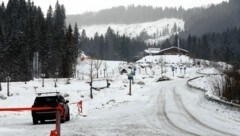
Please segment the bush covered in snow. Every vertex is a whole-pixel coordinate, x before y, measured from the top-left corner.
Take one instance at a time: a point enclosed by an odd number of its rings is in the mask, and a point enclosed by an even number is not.
[[[4,100],[8,98],[4,96],[5,95],[0,94],[0,100]]]
[[[226,76],[225,87],[223,91],[223,97],[225,97],[227,101],[229,101],[240,104],[240,73],[235,69],[233,69],[224,73],[228,76]]]

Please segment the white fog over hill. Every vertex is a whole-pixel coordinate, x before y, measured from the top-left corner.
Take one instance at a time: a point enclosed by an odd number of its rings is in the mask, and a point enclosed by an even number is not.
[[[129,37],[134,38],[141,35],[142,37],[144,34],[145,39],[144,39],[146,43],[150,43],[151,44],[160,42],[170,37],[170,35],[178,33],[179,31],[183,31],[184,29],[184,21],[180,19],[172,18],[164,18],[166,19],[162,19],[152,22],[139,23],[131,24],[107,24],[97,25],[81,26],[80,29],[80,34],[84,28],[85,29],[87,37],[94,37],[95,33],[98,33],[98,35],[105,34],[108,28],[109,27],[114,30],[115,33],[119,32],[119,35],[123,35],[124,34]],[[147,36],[147,38],[145,34],[149,35]]]

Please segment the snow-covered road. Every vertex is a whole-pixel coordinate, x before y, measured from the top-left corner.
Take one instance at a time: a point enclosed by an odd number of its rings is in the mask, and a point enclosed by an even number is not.
[[[226,136],[227,135],[233,135],[230,130],[223,130],[224,123],[222,123],[222,127],[219,128],[214,125],[211,125],[211,123],[205,122],[196,116],[195,117],[196,112],[197,114],[207,118],[214,118],[210,116],[208,116],[208,111],[203,111],[199,105],[198,107],[198,103],[201,97],[201,93],[198,97],[195,89],[191,91],[186,85],[185,80],[180,80],[182,81],[174,81],[171,85],[171,86],[166,85],[166,86],[162,88],[159,94],[158,101],[159,106],[158,107],[158,117],[160,122],[164,122],[160,125],[171,135],[184,135],[182,136],[189,135],[214,135],[218,136],[222,135]],[[190,111],[187,107],[195,108],[194,111]],[[197,99],[192,99],[195,98]],[[237,129],[240,127],[236,128]]]
[[[166,82],[162,82],[155,85],[149,90],[142,93],[149,96],[145,101],[138,101],[134,103],[123,105],[120,107],[109,110],[105,110],[89,115],[96,117],[91,119],[85,118],[79,120],[79,126],[72,127],[69,125],[73,132],[79,129],[78,132],[84,133],[88,135],[173,135],[177,136],[182,135],[184,136],[189,135],[229,136],[234,135],[240,135],[240,121],[232,120],[225,116],[204,108],[207,105],[215,105],[211,107],[215,109],[222,108],[223,111],[225,107],[218,106],[214,103],[208,101],[203,98],[203,94],[197,90],[191,89],[186,86],[186,79],[177,80]]]
[[[186,79],[181,79],[172,81],[159,83],[154,86],[149,90],[143,93],[149,96],[147,100],[125,105],[111,110],[102,111],[90,116],[96,116],[96,118],[90,119],[83,119],[78,127],[73,128],[73,131],[80,127],[83,133],[84,132],[89,135],[177,135],[175,136],[184,135],[182,136],[191,135],[227,136],[236,135],[240,135],[240,122],[238,121],[229,119],[225,114],[222,115],[217,112],[225,109],[225,107],[218,106],[214,103],[208,101],[203,98],[203,94],[197,90],[190,89],[186,85]],[[210,111],[204,105],[215,105],[211,108],[218,110],[216,112]]]

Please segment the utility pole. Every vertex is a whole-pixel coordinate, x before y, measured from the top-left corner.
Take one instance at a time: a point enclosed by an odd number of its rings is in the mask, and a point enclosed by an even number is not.
[[[58,69],[55,73],[56,78],[55,81],[55,86],[53,87],[57,87],[57,83],[58,73]]]
[[[178,53],[180,53],[180,44],[179,37],[177,43],[178,41]]]
[[[44,87],[44,80],[45,74],[41,74],[42,78],[42,87]]]
[[[7,83],[7,96],[10,96],[9,85],[9,83],[11,79],[8,75],[6,79]]]
[[[129,94],[131,97],[132,91],[132,84],[133,76],[132,71],[129,75],[128,73],[129,85]]]
[[[131,86],[132,82],[131,84],[132,80],[130,78],[129,83],[129,94],[131,97]]]
[[[174,69],[175,69],[173,65],[171,69],[172,69],[173,77],[174,75]]]

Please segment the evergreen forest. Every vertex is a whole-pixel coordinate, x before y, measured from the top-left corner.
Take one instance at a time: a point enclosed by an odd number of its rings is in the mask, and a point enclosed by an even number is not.
[[[74,76],[74,68],[77,62],[79,52],[84,51],[92,57],[101,59],[126,60],[126,62],[145,48],[145,43],[139,40],[130,38],[125,36],[121,36],[116,33],[110,28],[104,36],[96,34],[94,38],[88,38],[84,31],[80,34],[76,22],[73,27],[71,24],[66,24],[66,17],[64,5],[60,5],[58,1],[53,9],[50,5],[45,17],[41,9],[42,8],[36,6],[32,1],[18,0],[9,0],[6,6],[4,2],[0,5],[0,71],[1,69],[0,78],[3,82],[7,76],[11,77],[13,81],[27,81],[32,79],[35,77],[56,77],[56,72],[58,77],[68,78]]]
[[[105,35],[99,35],[97,32],[93,38],[87,37],[85,30],[79,32],[78,23],[66,23],[66,8],[57,1],[55,7],[50,6],[45,16],[40,7],[38,7],[30,0],[9,0],[7,4],[2,2],[0,6],[0,71],[0,80],[4,81],[7,76],[11,77],[13,81],[27,81],[37,77],[41,77],[44,72],[44,77],[56,77],[56,71],[59,77],[68,78],[74,76],[74,68],[77,62],[79,52],[84,51],[87,55],[97,59],[108,60],[114,60],[133,61],[138,57],[143,55],[143,50],[149,47],[139,37],[131,38],[124,35],[120,35],[109,27]],[[138,16],[138,10],[144,11],[143,17],[148,16],[152,18],[156,18],[160,16],[167,17],[177,17],[186,19],[185,31],[157,45],[152,45],[162,48],[166,48],[172,46],[177,46],[177,39],[180,39],[181,48],[188,49],[192,57],[217,61],[224,61],[233,64],[239,65],[240,51],[240,45],[239,10],[239,1],[235,0],[231,0],[227,3],[223,3],[215,6],[213,5],[206,8],[195,8],[186,11],[180,7],[179,9],[169,8],[164,9],[148,7],[137,7],[131,6],[127,8],[121,7],[116,9],[126,10],[129,16],[134,15]],[[204,28],[208,28],[217,22],[217,18],[222,20],[218,24],[222,31],[216,31],[206,32]],[[102,17],[99,15],[114,13],[107,9],[98,13],[95,17]],[[223,10],[229,16],[224,16],[218,12]],[[127,23],[135,22],[138,19],[129,19]],[[201,25],[196,24],[197,20],[202,21]],[[141,21],[140,15],[137,22]],[[218,18],[211,17],[218,15]],[[194,33],[195,30],[200,33]],[[221,27],[222,24],[227,26]],[[153,15],[151,11],[155,12]]]
[[[24,0],[11,0],[6,4],[2,3],[0,7],[0,57],[1,61],[0,66],[1,71],[0,78],[3,82],[7,76],[11,77],[12,81],[25,81],[33,79],[33,77],[37,77],[41,76],[41,73],[45,73],[45,77],[53,77],[56,71],[59,72],[59,77],[67,77],[72,76],[72,66],[76,61],[78,38],[78,29],[76,24],[74,30],[70,24],[66,28],[65,17],[65,8],[57,2],[54,9],[50,6],[45,17],[40,7],[35,6],[34,3],[29,0],[27,2]],[[34,65],[38,65],[34,70]]]

